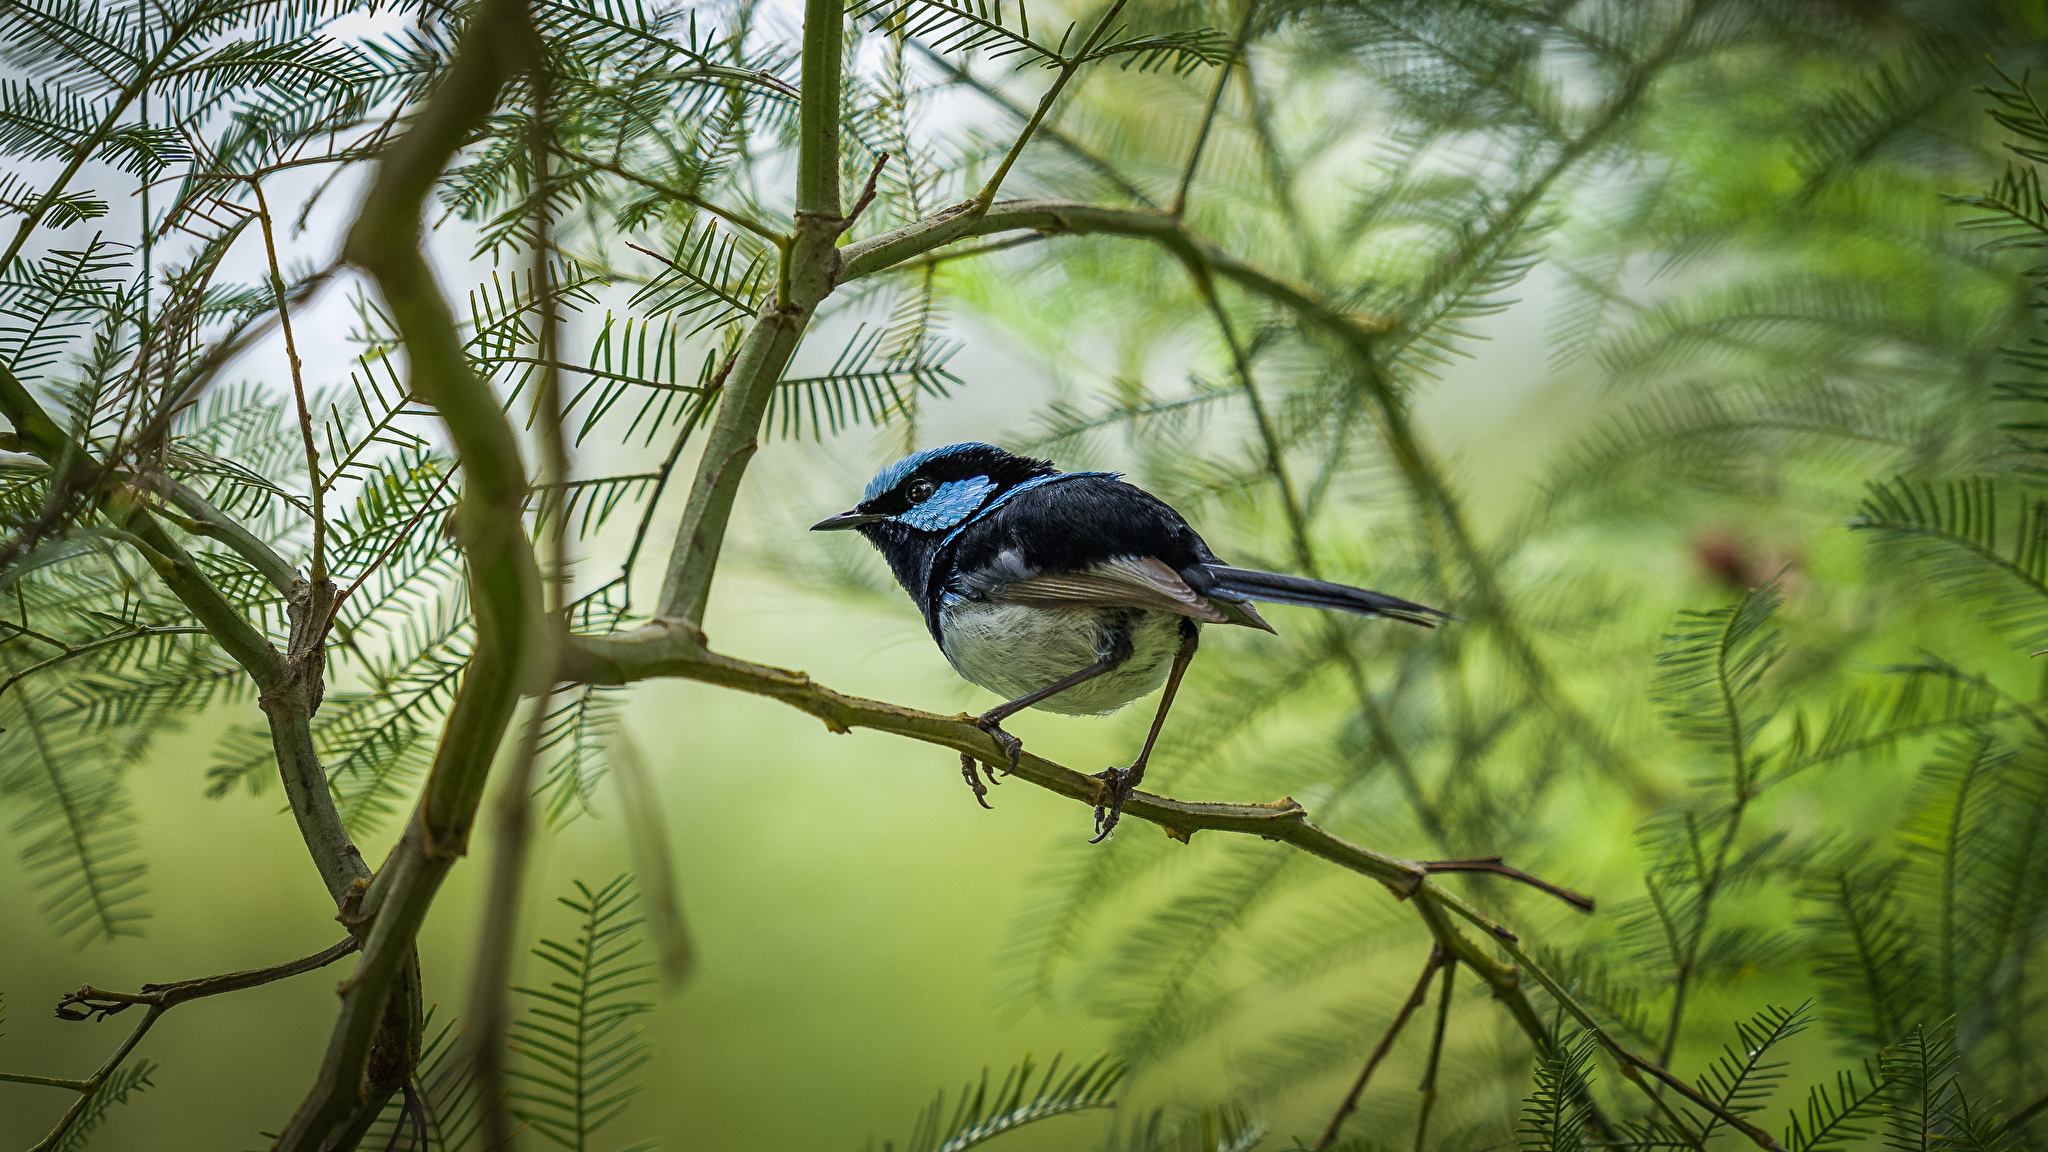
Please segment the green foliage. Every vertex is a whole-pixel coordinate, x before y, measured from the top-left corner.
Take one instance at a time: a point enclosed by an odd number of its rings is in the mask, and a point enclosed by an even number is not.
[[[513,989],[529,1003],[525,1015],[515,1021],[511,1049],[522,1059],[507,1071],[521,1086],[510,1092],[510,1107],[538,1133],[563,1147],[585,1152],[595,1134],[624,1111],[639,1088],[625,1080],[651,1057],[638,1020],[654,1005],[636,996],[653,982],[650,963],[637,960],[642,919],[629,914],[637,898],[630,877],[622,875],[595,891],[577,881],[576,894],[557,901],[577,915],[576,934],[569,943],[544,937],[531,954],[555,971],[546,986],[518,986]]]
[[[161,1069],[151,1061],[143,1059],[117,1070],[91,1094],[82,1113],[55,1148],[53,1152],[73,1152],[88,1146],[94,1132],[104,1124],[113,1109],[125,1104],[133,1097],[155,1086],[153,1077]]]
[[[1053,1117],[1114,1106],[1112,1096],[1128,1071],[1124,1063],[1105,1054],[1086,1064],[1075,1064],[1062,1069],[1062,1058],[1057,1056],[1040,1071],[1028,1055],[992,1087],[988,1069],[984,1069],[978,1082],[970,1082],[962,1088],[949,1111],[943,1089],[920,1114],[902,1152],[962,1152],[1012,1130]],[[1209,1148],[1243,1139],[1239,1136],[1229,1136]],[[1229,1130],[1240,1133],[1245,1126],[1240,1122]],[[1144,1148],[1163,1146],[1145,1142]]]
[[[1524,1105],[1521,1124],[1517,1129],[1521,1148],[1544,1152],[1576,1152],[1585,1147],[1585,1130],[1595,1102],[1589,1091],[1588,1074],[1593,1067],[1596,1045],[1591,1034],[1577,1032],[1563,1037],[1551,1051],[1539,1055],[1534,1073],[1533,1088]]]
[[[1594,1091],[1593,1040],[1579,1034],[1542,1056],[1518,1119],[1527,1051],[1461,1023],[1446,1034],[1436,1146],[1638,1147],[1732,1141],[1729,1122],[1786,1103],[1790,1152],[1851,1145],[1997,1150],[2042,1079],[2040,952],[2048,927],[2048,714],[2025,654],[2048,643],[2048,519],[2040,496],[2048,348],[2037,336],[2048,121],[2023,70],[2042,55],[2039,23],[2011,6],[1769,6],[1721,0],[1080,5],[1052,24],[1001,0],[871,0],[850,11],[838,165],[849,193],[889,153],[848,243],[935,217],[981,189],[1052,80],[1102,62],[1055,100],[1000,194],[1135,205],[1174,242],[1033,233],[966,242],[833,297],[766,409],[801,471],[925,445],[933,409],[957,393],[958,315],[1006,328],[1052,367],[1056,395],[1016,444],[1124,469],[1196,516],[1221,554],[1449,603],[1464,620],[1430,635],[1286,612],[1280,638],[1215,636],[1166,735],[1153,780],[1185,796],[1297,796],[1333,834],[1421,860],[1498,853],[1576,884],[1617,828],[1640,828],[1640,882],[1616,880],[1589,926],[1544,919],[1539,894],[1473,878],[1472,902],[1523,931],[1566,994],[1713,1104]],[[38,401],[71,450],[0,462],[0,803],[50,925],[84,942],[135,934],[147,913],[128,774],[188,718],[231,704],[242,722],[217,746],[208,793],[263,792],[277,757],[220,617],[281,652],[294,576],[320,559],[340,587],[311,746],[346,832],[367,837],[416,800],[476,647],[463,559],[449,524],[465,480],[406,381],[394,317],[359,292],[352,365],[309,365],[310,391],[267,344],[280,304],[308,315],[333,246],[290,240],[415,114],[452,53],[463,11],[415,5],[403,32],[344,43],[330,33],[369,4],[22,1],[0,9],[0,151],[35,175],[0,178],[0,370]],[[753,320],[783,303],[799,76],[796,49],[754,3],[538,2],[547,84],[517,80],[439,185],[428,223],[465,222],[488,269],[447,269],[466,359],[528,432],[541,432],[545,374],[560,373],[573,471],[535,481],[522,530],[618,567],[576,571],[570,625],[603,634],[646,623],[644,546],[729,391]],[[1026,999],[1104,1018],[1117,1055],[989,1077],[918,1119],[913,1152],[953,1152],[1040,1118],[1108,1106],[1125,1070],[1214,1064],[1258,1108],[1316,1095],[1386,1019],[1389,968],[1422,937],[1404,908],[1281,845],[1124,839],[1056,855],[1007,952]],[[578,933],[537,949],[553,979],[520,991],[516,1109],[540,1136],[580,1150],[628,1104],[648,981],[625,880],[569,898]],[[1511,452],[1438,453],[1417,416],[1524,292],[1552,303],[1553,425],[1588,428],[1525,483]],[[626,696],[579,684],[546,697],[535,786],[551,825],[592,812]],[[447,1025],[367,1142],[463,1148],[484,1111]],[[1158,1111],[1113,1136],[1117,1148],[1238,1151],[1264,1137],[1247,1110]],[[281,266],[235,283],[239,257],[284,235]],[[166,573],[204,580],[210,615],[165,590]],[[191,560],[138,544],[139,507]],[[1967,89],[1995,54],[1989,130]],[[277,204],[283,173],[316,171],[317,190]],[[1745,1015],[1729,1045],[1698,1021]],[[1394,1105],[1370,1096],[1360,1123],[1389,1124]]]

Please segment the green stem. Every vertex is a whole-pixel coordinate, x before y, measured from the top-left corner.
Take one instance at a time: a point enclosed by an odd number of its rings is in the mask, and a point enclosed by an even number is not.
[[[973,212],[985,212],[994,200],[1008,174],[1069,81],[1127,4],[1129,0],[1114,0],[1074,55],[1063,60],[1055,79],[1044,95],[994,173],[971,203]]]
[[[675,623],[694,628],[703,616],[732,507],[747,466],[758,447],[759,426],[778,383],[817,307],[842,279],[842,255],[837,243],[843,229],[838,140],[842,76],[841,39],[844,22],[843,0],[806,0],[795,235],[784,252],[779,299],[764,308],[741,343],[726,378],[669,560],[652,630],[657,634]]]

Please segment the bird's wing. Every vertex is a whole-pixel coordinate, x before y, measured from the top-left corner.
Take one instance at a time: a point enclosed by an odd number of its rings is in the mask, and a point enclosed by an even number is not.
[[[1211,623],[1232,623],[1230,615],[1194,591],[1171,567],[1154,557],[1118,557],[1078,570],[1043,572],[997,583],[989,589],[990,600],[1045,607],[1080,604],[1164,611]]]
[[[1177,512],[1145,491],[1108,476],[1070,474],[1070,479],[1025,490],[1004,507],[964,527],[942,551],[948,565],[947,579],[969,594],[993,600],[1052,605],[1086,603],[1174,612],[1203,622],[1236,624],[1274,631],[1242,597],[1215,598],[1195,586],[1215,557]]]

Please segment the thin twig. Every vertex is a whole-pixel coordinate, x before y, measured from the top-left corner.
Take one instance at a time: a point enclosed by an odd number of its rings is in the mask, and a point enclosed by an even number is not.
[[[1039,130],[1042,136],[1097,173],[1130,199],[1147,208],[1156,208],[1156,202],[1108,161],[1097,155],[1065,132],[1051,125],[1042,125]],[[1031,110],[1021,105],[1000,90],[974,76],[968,70],[916,39],[910,39],[909,43],[957,84],[970,88],[1003,109],[1021,123],[1031,120]]]
[[[88,985],[59,999],[58,1018],[77,1021],[92,1018],[103,1020],[137,1004],[145,1005],[148,1010],[125,1039],[94,1073],[82,1080],[66,1080],[0,1072],[0,1080],[65,1088],[80,1095],[52,1130],[29,1152],[47,1152],[60,1146],[93,1100],[95,1094],[112,1076],[161,1015],[186,1001],[255,987],[319,969],[356,950],[358,942],[351,936],[316,954],[281,965],[159,985],[146,983],[139,994],[104,991]]]
[[[308,579],[316,588],[326,582],[324,495],[314,426],[304,383],[302,364],[296,345],[282,271],[274,239],[271,216],[260,180],[251,178],[250,184],[258,205],[258,218],[265,244],[280,325],[292,381],[294,399],[307,462],[313,529]]]
[[[1560,886],[1503,863],[1499,855],[1479,858],[1422,861],[1423,867],[1431,873],[1487,873],[1505,876],[1538,889],[1556,897],[1583,912],[1590,913],[1595,910],[1595,899],[1567,888]]]
[[[885,151],[879,153],[860,193],[851,209],[840,224],[840,230],[844,232],[852,227],[859,217],[874,200],[876,196],[876,186],[880,174],[891,157],[891,153]]]
[[[725,207],[696,194],[635,173],[614,162],[607,162],[556,145],[550,150],[564,158],[599,171],[606,172],[664,196],[698,208],[768,241],[779,248],[786,248],[792,240],[788,235],[752,219],[743,213]]]
[[[1372,1074],[1389,1050],[1412,1014],[1427,998],[1431,981],[1438,967],[1449,962],[1441,945],[1432,948],[1414,988],[1369,1054],[1364,1065],[1329,1121],[1314,1148],[1319,1152],[1335,1143],[1344,1122],[1356,1108],[1358,1101]]]
[[[402,530],[394,535],[389,543],[354,580],[333,599],[325,627],[331,627],[345,601],[362,586],[371,574],[384,563],[400,544],[410,538],[413,530],[433,507],[433,501],[454,479],[457,470],[451,468],[422,502],[420,507]]]
[[[971,203],[974,213],[985,212],[993,202],[1004,180],[1058,97],[1099,40],[1107,31],[1129,0],[1114,0],[1072,57],[1063,62],[1056,77],[993,174]]]
[[[1428,1122],[1437,1098],[1437,1080],[1447,1027],[1457,966],[1454,961],[1443,965],[1443,977],[1436,1023],[1422,1081],[1419,1090],[1422,1097],[1419,1105],[1414,1152],[1424,1152]]]
[[[1220,103],[1238,57],[1244,53],[1259,0],[1246,0],[1246,7],[1234,43],[1234,52],[1222,63],[1173,199],[1167,211],[1169,215],[1177,218],[1184,215],[1187,198],[1220,107]]]
[[[68,648],[60,654],[25,668],[0,681],[0,695],[4,695],[15,683],[36,672],[84,654],[130,640],[162,635],[183,634],[211,635],[210,629],[200,626],[170,626],[166,627],[142,626],[126,632],[111,635]]]

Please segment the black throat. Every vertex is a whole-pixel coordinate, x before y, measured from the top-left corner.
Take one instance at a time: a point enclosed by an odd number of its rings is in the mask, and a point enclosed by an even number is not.
[[[928,612],[928,586],[931,568],[942,538],[940,534],[920,531],[900,523],[885,520],[861,526],[856,530],[872,544],[887,562],[896,580],[910,595],[922,613]]]

